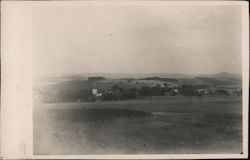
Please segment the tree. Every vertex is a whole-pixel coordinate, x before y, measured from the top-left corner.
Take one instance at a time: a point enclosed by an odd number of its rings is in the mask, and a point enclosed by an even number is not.
[[[150,87],[143,86],[145,87],[140,88],[138,92],[140,96],[145,97],[149,97],[149,101],[151,104],[152,99],[151,95],[152,97]]]
[[[200,100],[204,97],[204,93],[200,92],[199,91],[197,96],[201,99]]]
[[[130,88],[128,89],[123,91],[121,95],[121,99],[132,99],[136,98],[136,88]]]
[[[137,95],[136,88],[132,88],[126,89],[123,88],[118,85],[113,85],[111,88],[110,92],[104,93],[102,97],[102,100],[106,101],[115,100],[121,100],[132,99],[136,98]]]
[[[196,90],[193,85],[182,85],[180,89],[180,92],[185,96],[189,97],[190,101],[191,104],[191,100],[193,96],[199,96],[199,94]]]
[[[116,84],[111,87],[112,91],[119,91],[120,89],[120,87]]]
[[[151,95],[156,96],[164,96],[165,95],[163,87],[162,89],[160,85],[155,85],[157,86],[151,87],[149,88]]]
[[[103,101],[110,101],[119,100],[118,96],[114,95],[116,94],[110,93],[104,93],[101,98]]]

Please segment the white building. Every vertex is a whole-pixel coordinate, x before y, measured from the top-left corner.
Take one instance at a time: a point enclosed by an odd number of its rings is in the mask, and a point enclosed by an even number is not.
[[[93,88],[92,91],[92,95],[97,96],[98,92],[98,90]]]
[[[98,93],[98,90],[96,89],[92,89],[92,95],[95,96],[99,97],[102,96],[102,93]]]

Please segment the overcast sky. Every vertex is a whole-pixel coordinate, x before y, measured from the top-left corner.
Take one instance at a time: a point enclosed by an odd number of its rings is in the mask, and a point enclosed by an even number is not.
[[[33,30],[34,72],[38,74],[69,73],[89,73],[93,72],[98,73],[185,73],[189,74],[226,72],[241,73],[241,6],[200,6],[186,5],[176,6],[172,5],[158,6],[147,6],[55,6],[39,7],[33,10]]]

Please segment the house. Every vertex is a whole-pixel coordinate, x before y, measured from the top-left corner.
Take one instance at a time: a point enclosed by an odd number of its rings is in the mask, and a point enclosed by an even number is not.
[[[179,91],[178,89],[174,89],[173,92],[177,94]]]
[[[92,90],[92,95],[98,97],[102,96],[102,93],[98,93],[98,89],[94,88]]]
[[[92,95],[95,96],[98,94],[98,90],[94,88],[92,90]]]

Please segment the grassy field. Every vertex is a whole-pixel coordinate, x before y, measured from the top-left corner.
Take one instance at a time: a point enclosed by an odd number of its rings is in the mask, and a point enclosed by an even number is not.
[[[160,154],[183,153],[241,153],[242,149],[242,114],[241,101],[240,97],[221,97],[192,98],[192,103],[189,103],[189,99],[182,97],[154,97],[151,103],[146,99],[140,99],[124,101],[81,103],[54,103],[48,104],[34,103],[34,154],[133,154]]]

